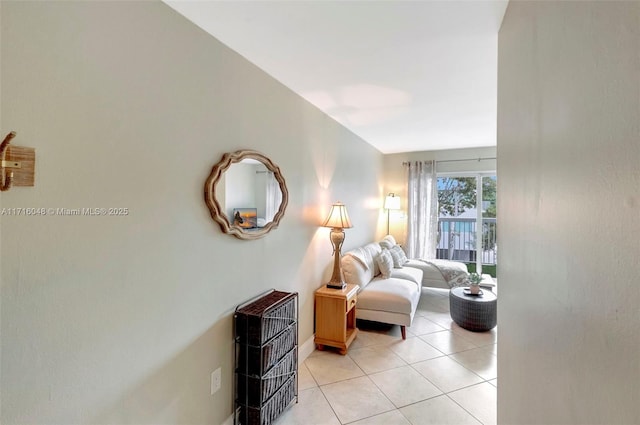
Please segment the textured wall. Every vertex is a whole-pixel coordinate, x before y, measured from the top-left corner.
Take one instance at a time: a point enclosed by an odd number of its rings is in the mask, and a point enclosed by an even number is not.
[[[640,170],[640,2],[510,2],[499,36],[498,152],[499,282],[498,423],[508,424],[640,424],[640,295],[638,257],[640,250]]]
[[[318,227],[333,200],[346,202],[355,227],[347,231],[345,249],[370,241],[381,228],[381,154],[161,2],[22,2],[2,1],[2,125],[19,133],[16,143],[37,148],[36,186],[2,193],[2,207],[62,208],[126,207],[130,214],[120,217],[60,216],[1,216],[2,272],[1,330],[2,424],[143,423],[221,424],[232,413],[232,313],[235,305],[271,287],[300,292],[300,343],[310,338],[313,331],[313,292],[330,276],[331,252],[327,229]],[[209,215],[202,196],[204,181],[223,153],[245,148],[259,149],[279,165],[289,185],[290,203],[279,229],[258,241],[241,241],[221,233]],[[222,389],[214,397],[209,394],[211,371],[222,365]]]

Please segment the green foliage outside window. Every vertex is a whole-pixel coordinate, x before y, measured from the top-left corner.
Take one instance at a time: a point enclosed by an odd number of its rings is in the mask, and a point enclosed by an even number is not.
[[[438,188],[439,216],[456,217],[468,210],[476,207],[476,177],[440,177],[437,184]],[[482,178],[482,203],[483,209],[482,216],[485,218],[496,218],[496,196],[497,182],[495,176],[486,176]],[[494,249],[497,236],[497,226],[493,223],[482,223],[482,231],[483,249],[488,250]],[[439,242],[441,234],[438,234],[438,242]]]

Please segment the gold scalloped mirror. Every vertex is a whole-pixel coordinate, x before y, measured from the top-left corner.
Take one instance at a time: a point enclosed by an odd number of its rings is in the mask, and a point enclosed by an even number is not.
[[[225,153],[220,161],[214,165],[210,174],[205,183],[204,192],[205,201],[212,217],[220,226],[223,232],[244,240],[259,239],[277,227],[284,214],[288,201],[288,192],[285,181],[278,166],[273,163],[268,157],[256,151],[250,150],[240,150],[235,152]]]

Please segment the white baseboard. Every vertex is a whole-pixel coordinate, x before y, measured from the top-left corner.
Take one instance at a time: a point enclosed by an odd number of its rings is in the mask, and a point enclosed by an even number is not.
[[[298,360],[299,364],[305,361],[308,356],[315,350],[314,337],[316,336],[312,335],[309,339],[304,342],[303,344],[299,345],[298,354]]]
[[[299,364],[305,361],[306,359],[315,349],[314,339],[315,335],[313,335],[308,339],[303,344],[299,345],[298,352],[298,362]],[[232,413],[221,425],[234,425],[233,415]]]

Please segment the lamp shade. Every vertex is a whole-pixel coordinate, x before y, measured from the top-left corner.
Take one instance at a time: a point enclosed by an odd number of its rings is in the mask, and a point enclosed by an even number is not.
[[[329,215],[322,225],[323,227],[338,228],[351,228],[352,226],[351,222],[348,215],[345,205],[340,202],[337,202],[332,205]]]
[[[384,209],[391,210],[399,210],[400,208],[400,197],[395,195],[394,193],[391,193],[385,198]]]

